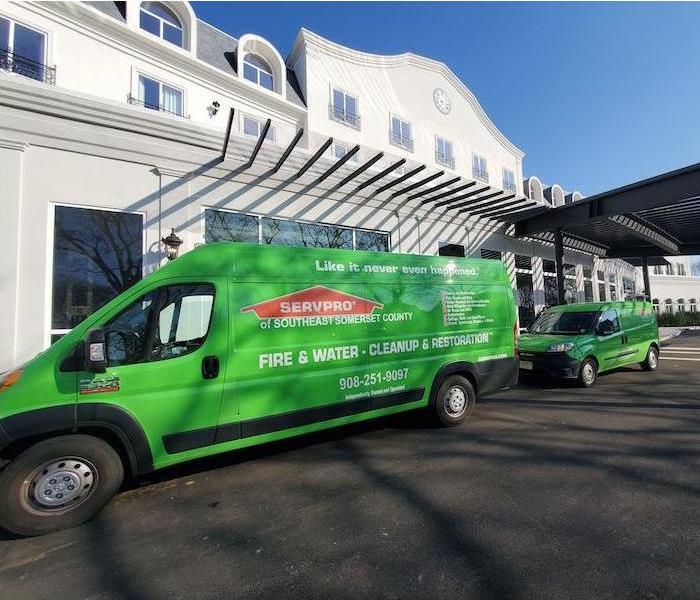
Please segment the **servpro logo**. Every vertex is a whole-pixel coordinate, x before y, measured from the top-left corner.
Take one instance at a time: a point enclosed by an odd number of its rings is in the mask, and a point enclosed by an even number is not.
[[[319,285],[259,303],[247,306],[241,309],[241,313],[254,312],[259,319],[264,319],[290,317],[320,317],[350,315],[369,315],[376,309],[383,309],[383,304]]]

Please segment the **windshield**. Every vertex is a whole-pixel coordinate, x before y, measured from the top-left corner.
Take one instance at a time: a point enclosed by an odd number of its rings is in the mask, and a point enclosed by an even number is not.
[[[529,331],[530,333],[539,334],[583,334],[588,332],[592,329],[594,321],[598,313],[596,312],[544,312],[533,324]]]

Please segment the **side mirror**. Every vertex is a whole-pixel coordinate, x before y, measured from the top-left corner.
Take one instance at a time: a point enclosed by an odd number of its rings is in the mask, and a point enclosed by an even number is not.
[[[89,331],[87,335],[86,344],[85,370],[94,373],[105,373],[107,365],[106,358],[105,334],[103,329],[97,328]]]

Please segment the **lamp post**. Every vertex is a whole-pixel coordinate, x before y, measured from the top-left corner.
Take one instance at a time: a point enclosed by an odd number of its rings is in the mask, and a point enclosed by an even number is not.
[[[170,234],[161,240],[166,247],[167,256],[168,260],[172,260],[176,259],[178,255],[179,249],[183,242],[183,240],[176,235],[174,227],[172,228]]]

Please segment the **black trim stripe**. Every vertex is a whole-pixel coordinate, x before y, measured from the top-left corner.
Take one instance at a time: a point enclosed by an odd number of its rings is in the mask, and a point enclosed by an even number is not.
[[[366,412],[414,402],[423,398],[426,389],[422,387],[403,391],[371,397],[364,397],[342,402],[294,411],[222,425],[218,427],[212,427],[176,433],[163,436],[163,443],[168,454],[172,454],[238,439],[251,437],[326,421]]]

